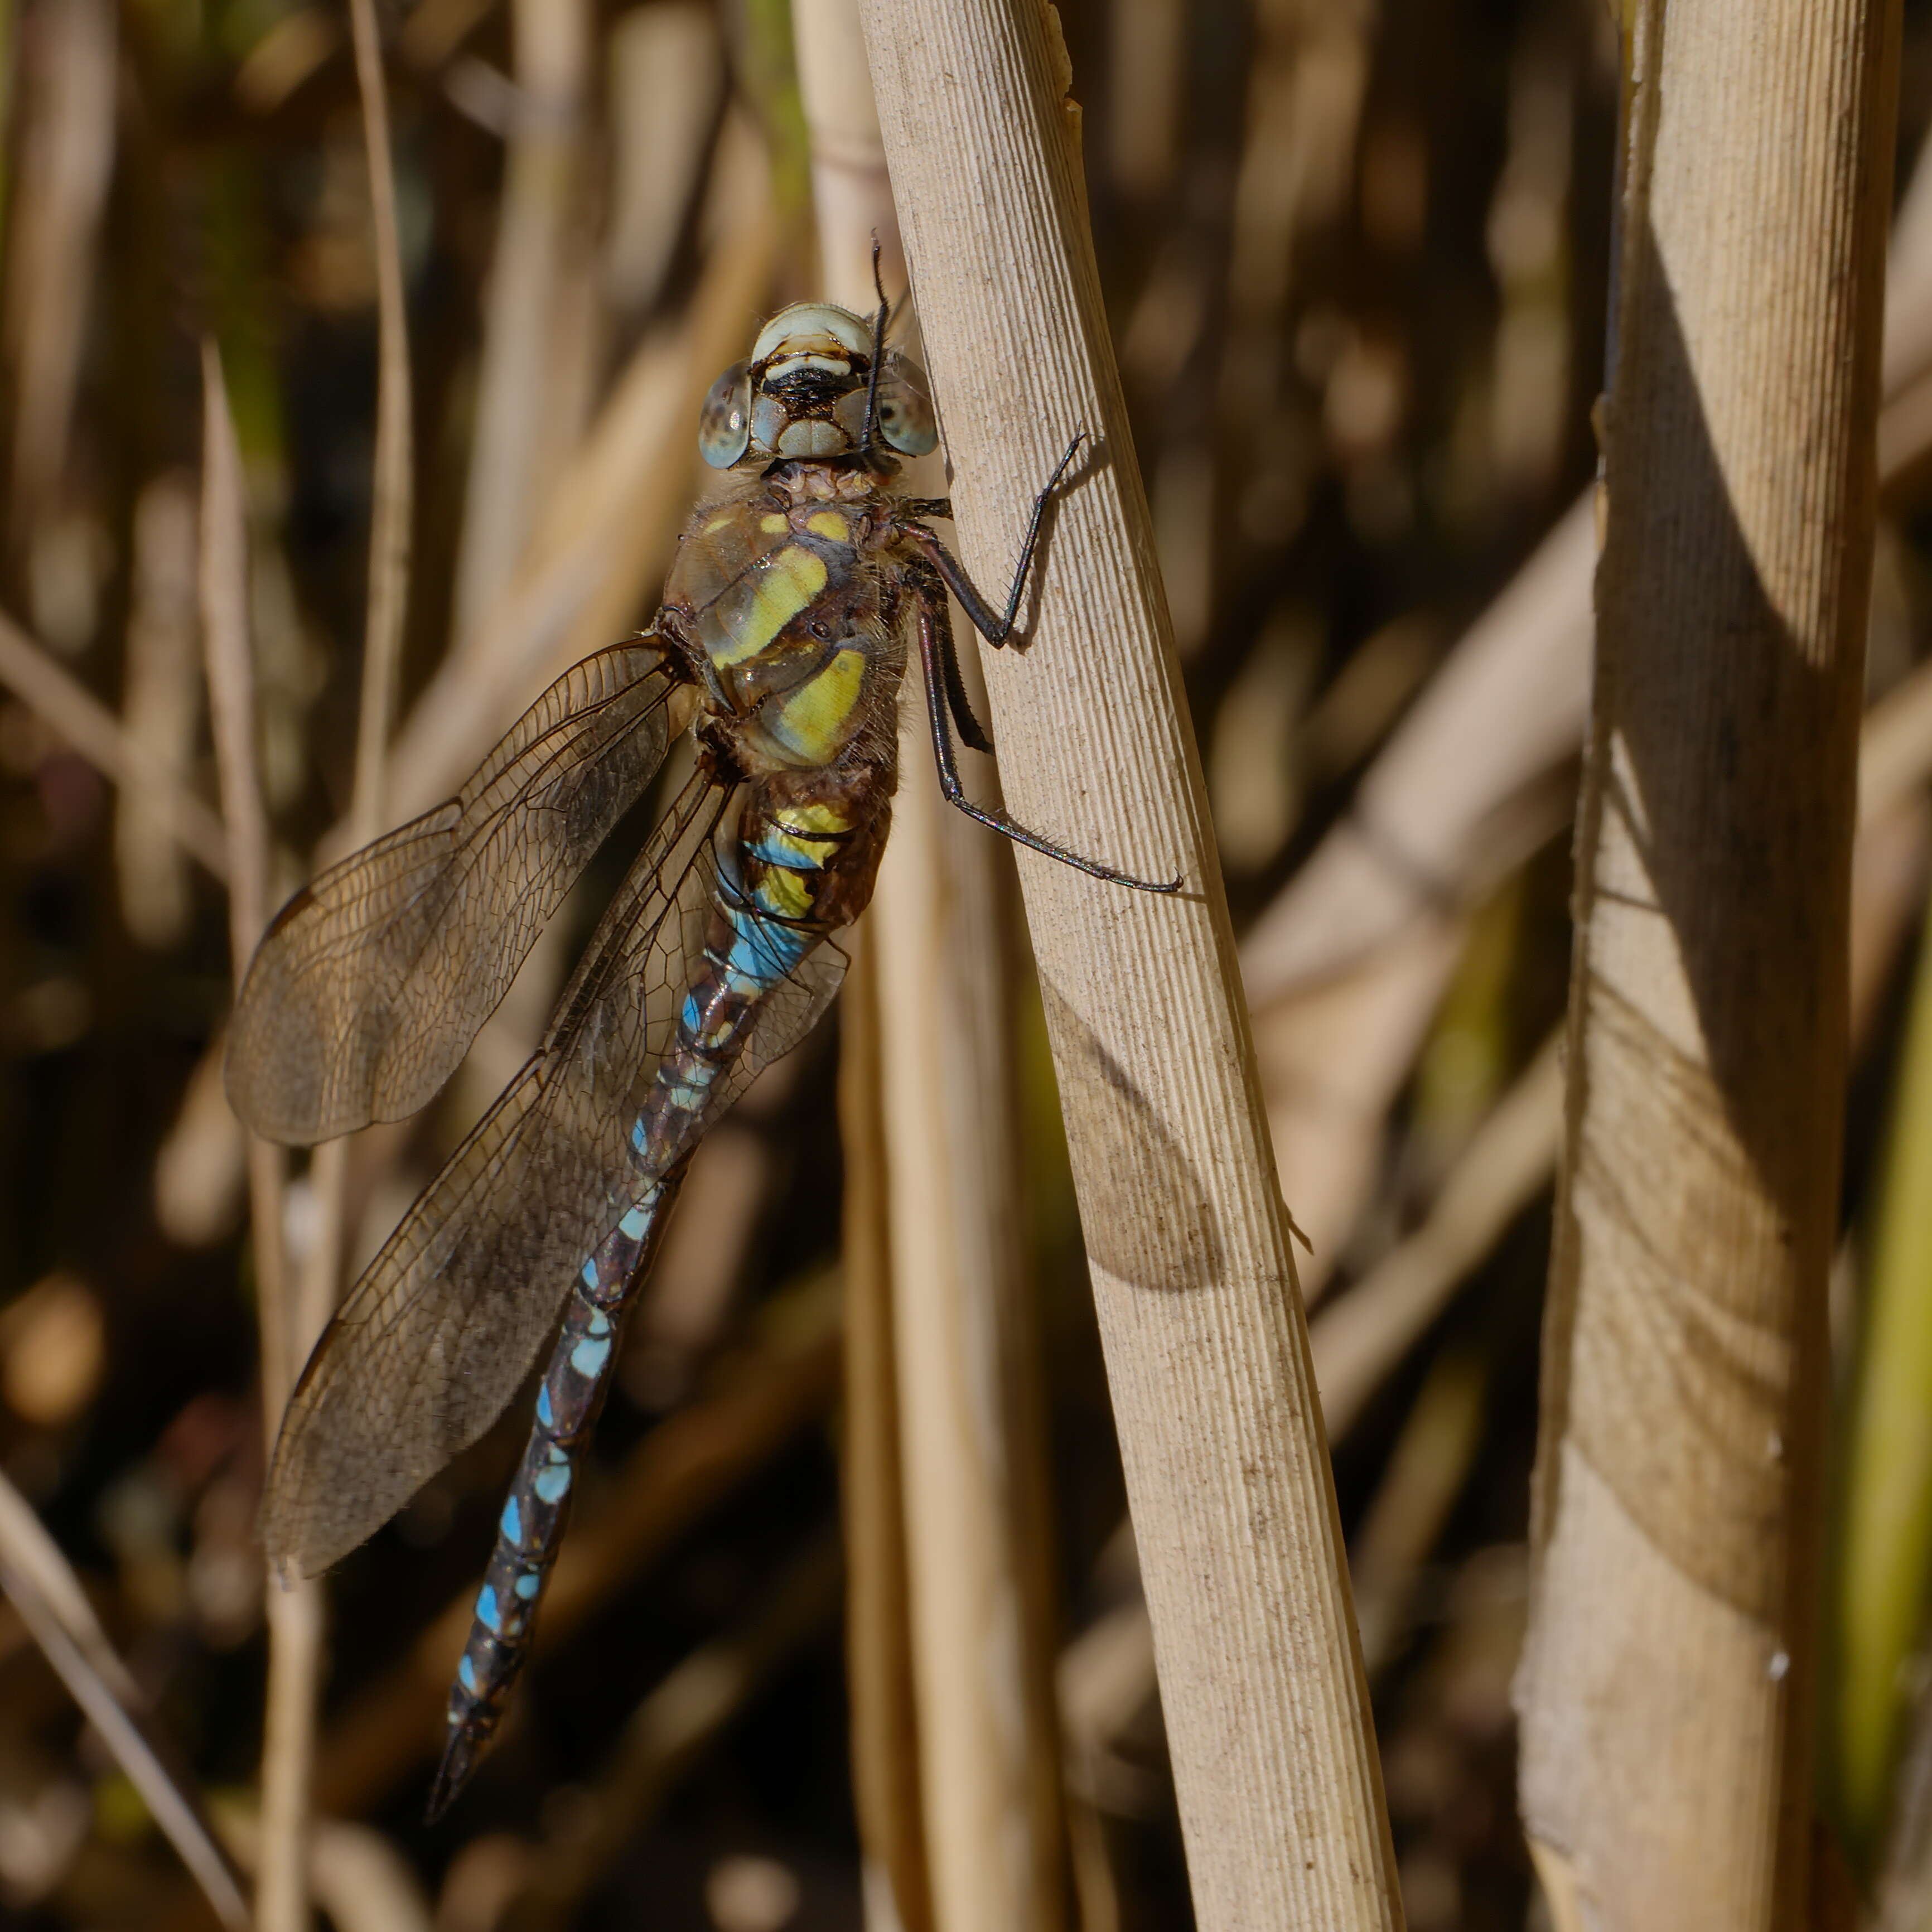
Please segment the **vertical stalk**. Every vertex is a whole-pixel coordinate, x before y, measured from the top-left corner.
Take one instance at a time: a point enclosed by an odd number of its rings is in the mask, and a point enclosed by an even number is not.
[[[350,12],[368,158],[378,294],[378,388],[368,600],[350,843],[365,844],[382,830],[385,763],[393,718],[406,600],[412,514],[411,395],[394,167],[374,0],[351,0]],[[324,1629],[320,1586],[291,1579],[283,1590],[270,1592],[280,1642],[272,1648],[264,1743],[262,1880],[256,1905],[260,1932],[303,1932],[310,1918],[306,1868],[316,1718]],[[304,1260],[279,1361],[270,1361],[265,1337],[262,1384],[270,1417],[278,1417],[298,1368],[333,1312],[340,1289],[347,1143],[340,1140],[319,1148],[311,1160],[314,1240]]]
[[[902,692],[902,785],[867,933],[854,1051],[869,1064],[877,1096],[849,1091],[855,1119],[875,1106],[878,1130],[854,1151],[879,1171],[852,1179],[855,1208],[872,1193],[881,1214],[890,1382],[868,1384],[895,1415],[902,1588],[913,1712],[890,1733],[917,1749],[914,1760],[868,1770],[916,1796],[932,1923],[942,1932],[1058,1932],[1066,1921],[1058,1731],[1054,1714],[1043,1436],[1018,1244],[1016,1104],[1006,980],[1009,919],[995,842],[945,806],[937,789],[916,670]],[[794,40],[811,148],[824,293],[862,314],[875,308],[871,254],[876,236],[889,293],[904,286],[897,225],[855,0],[794,0]],[[914,496],[943,494],[945,481],[934,463],[909,465],[904,484]],[[885,1580],[858,1574],[854,1599],[880,1601]],[[869,1325],[862,1310],[850,1342],[856,1364]],[[883,1868],[905,1851],[882,1843],[873,1858]],[[898,1895],[894,1908],[903,1920],[920,1903]]]
[[[230,932],[232,970],[238,988],[268,920],[269,830],[260,778],[254,656],[250,628],[247,520],[241,458],[218,352],[212,340],[203,344],[204,428],[198,572],[202,635],[228,854]],[[271,1716],[265,1736],[261,1828],[256,1860],[256,1919],[262,1929],[298,1924],[306,1914],[305,1790],[310,1725],[285,1719],[312,1704],[317,1616],[314,1587],[284,1592],[270,1578],[264,1606],[268,1634]],[[265,1431],[271,1451],[291,1376],[291,1286],[283,1238],[286,1156],[278,1147],[249,1135],[246,1157]]]
[[[874,926],[862,921],[850,937],[853,964],[842,992],[839,1121],[846,1177],[843,1204],[843,1381],[844,1407],[841,1480],[847,1570],[846,1628],[854,1798],[860,1836],[867,1932],[932,1932],[934,1920],[920,1771],[919,1718],[914,1680],[892,1300],[892,1244]]]
[[[952,470],[964,560],[984,584],[1003,582],[1032,496],[1076,429],[1095,439],[1053,520],[1028,612],[1028,645],[986,661],[1006,801],[1014,812],[1114,864],[1186,881],[1174,898],[1130,892],[1022,852],[1018,870],[1040,968],[1157,1655],[1198,1923],[1204,1932],[1398,1925],[1394,1866],[1306,1340],[1201,780],[1094,263],[1064,46],[1042,0],[861,0],[875,92]]]
[[[1862,650],[1874,536],[1880,304],[1895,104],[1898,10],[1888,0],[1774,0],[1744,11],[1712,0],[1643,0],[1636,14],[1598,607],[1599,650],[1582,807],[1564,1178],[1556,1229],[1532,1544],[1532,1628],[1520,1682],[1523,1812],[1540,1859],[1573,1888],[1595,1927],[1807,1924],[1827,1272],[1834,1229],[1846,1059],[1847,907]]]
[[[455,571],[452,635],[455,653],[470,662],[486,619],[508,588],[548,487],[577,438],[588,355],[589,245],[583,226],[586,184],[585,110],[593,34],[586,0],[518,0],[512,9],[518,107],[508,141],[496,248],[490,273],[463,533]]]

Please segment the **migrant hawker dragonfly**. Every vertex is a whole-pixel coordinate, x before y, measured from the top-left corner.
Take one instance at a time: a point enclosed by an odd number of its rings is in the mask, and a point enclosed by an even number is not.
[[[434,1817],[461,1788],[500,1721],[564,1526],[578,1457],[602,1402],[625,1306],[651,1263],[690,1155],[711,1122],[823,1014],[846,963],[830,938],[871,896],[897,780],[897,700],[910,634],[920,655],[939,780],[952,802],[1010,838],[1105,880],[1156,892],[1174,890],[1081,856],[964,796],[953,740],[989,749],[962,688],[945,592],[995,646],[1009,640],[1046,505],[1080,444],[1078,436],[1036,503],[1006,608],[994,610],[926,524],[948,506],[897,492],[898,458],[932,450],[938,436],[917,366],[886,346],[884,299],[873,322],[824,304],[785,309],[711,390],[700,422],[702,455],[736,482],[694,513],[649,630],[577,664],[513,727],[457,797],[322,873],[280,913],[262,941],[239,994],[226,1069],[239,1116],[270,1138],[307,1145],[420,1109],[451,1076],[574,880],[655,776],[674,733],[688,723],[698,742],[694,773],[670,799],[563,994],[542,1046],[407,1214],[324,1334],[290,1399],[270,1472],[263,1526],[271,1560],[312,1576],[362,1542],[501,1414],[549,1337],[556,1337],[449,1701],[446,1748],[430,1798]]]

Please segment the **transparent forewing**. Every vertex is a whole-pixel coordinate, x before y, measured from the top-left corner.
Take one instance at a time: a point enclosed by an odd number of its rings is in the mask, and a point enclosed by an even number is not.
[[[372,1534],[436,1471],[484,1431],[507,1404],[554,1328],[574,1272],[638,1196],[642,1179],[629,1132],[673,1035],[676,1012],[698,964],[719,872],[713,838],[728,800],[701,775],[677,799],[614,903],[562,1000],[546,1045],[447,1164],[372,1264],[320,1344],[288,1408],[271,1474],[265,1526],[270,1558],[316,1574]],[[832,997],[845,962],[838,948],[823,944],[764,1003],[742,1056],[722,1078],[691,1138],[765,1065],[797,1041]]]
[[[326,871],[288,905],[265,936],[238,1000],[227,1056],[227,1090],[238,1114],[262,1135],[304,1145],[416,1112],[453,1073],[483,1022],[502,1000],[536,938],[597,848],[658,770],[669,739],[669,700],[682,680],[674,662],[656,642],[644,639],[592,655],[552,685],[502,740],[458,796]]]

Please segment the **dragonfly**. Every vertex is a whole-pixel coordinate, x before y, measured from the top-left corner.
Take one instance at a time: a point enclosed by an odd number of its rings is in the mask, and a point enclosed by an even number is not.
[[[1046,514],[1084,439],[1076,434],[1032,508],[1008,598],[995,609],[930,527],[950,505],[902,493],[900,459],[931,452],[938,436],[923,371],[886,340],[889,303],[869,319],[824,302],[784,308],[709,392],[699,418],[699,451],[728,481],[693,513],[648,628],[577,664],[511,728],[455,797],[320,874],[268,928],[238,994],[226,1064],[226,1088],[238,1117],[268,1138],[307,1146],[420,1110],[448,1080],[588,862],[653,782],[675,736],[695,740],[691,775],[670,795],[565,988],[540,1047],[444,1165],[361,1276],[316,1346],[286,1408],[266,1486],[262,1535],[278,1570],[316,1576],[376,1532],[430,1478],[496,1421],[550,1342],[526,1445],[509,1492],[448,1702],[446,1746],[428,1801],[433,1821],[465,1785],[500,1724],[564,1531],[580,1460],[610,1380],[623,1314],[651,1265],[694,1149],[724,1108],[822,1016],[848,963],[833,935],[860,916],[872,893],[898,779],[898,696],[911,648],[919,652],[939,784],[951,803],[1010,840],[1100,879],[1151,893],[1178,890],[1085,857],[965,794],[955,741],[991,751],[962,684],[946,593],[992,645],[1010,642]]]

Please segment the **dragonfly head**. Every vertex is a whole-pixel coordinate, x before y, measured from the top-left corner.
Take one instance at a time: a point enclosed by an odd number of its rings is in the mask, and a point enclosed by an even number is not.
[[[706,399],[700,424],[700,450],[706,461],[718,469],[790,459],[826,459],[858,454],[863,448],[874,338],[872,326],[856,314],[828,304],[808,303],[788,307],[766,323],[748,359],[734,364],[718,378]],[[887,350],[878,386],[878,436],[894,450],[909,456],[926,454],[937,446],[937,432],[922,370],[897,351]]]

